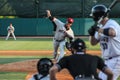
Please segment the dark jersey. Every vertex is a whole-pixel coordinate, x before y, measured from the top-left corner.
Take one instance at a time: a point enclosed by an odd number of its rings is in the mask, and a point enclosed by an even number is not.
[[[95,78],[99,77],[97,75],[97,68],[101,70],[103,70],[106,66],[103,61],[100,57],[87,54],[72,54],[74,55],[67,56],[63,58],[57,63],[59,70],[64,69],[62,68],[67,68],[68,69],[70,73],[73,77],[74,78],[79,75],[94,75]]]

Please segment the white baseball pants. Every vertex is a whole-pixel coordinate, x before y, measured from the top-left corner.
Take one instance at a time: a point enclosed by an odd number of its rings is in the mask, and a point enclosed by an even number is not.
[[[6,39],[7,41],[10,35],[11,33],[14,39],[15,41],[16,39],[16,38],[14,34],[14,32],[8,32]]]
[[[111,58],[113,59],[105,60],[105,64],[110,68],[113,73],[113,80],[117,80],[118,78],[119,76],[120,78],[120,56],[116,57]],[[99,75],[99,77],[103,80],[107,80],[107,77],[104,73],[100,72]]]
[[[60,52],[60,53],[57,59],[57,63],[64,55],[65,53],[64,49],[65,51],[65,40],[60,42],[53,40],[54,50],[53,55],[55,55],[53,56],[58,55],[58,47]]]

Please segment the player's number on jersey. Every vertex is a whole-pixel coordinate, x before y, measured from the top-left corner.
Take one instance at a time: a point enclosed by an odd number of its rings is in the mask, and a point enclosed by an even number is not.
[[[104,50],[108,48],[108,47],[107,43],[102,43],[103,48]]]

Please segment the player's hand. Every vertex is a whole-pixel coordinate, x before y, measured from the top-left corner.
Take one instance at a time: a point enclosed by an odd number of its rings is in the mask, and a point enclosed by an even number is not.
[[[46,10],[47,13],[50,13],[50,10]]]
[[[51,15],[50,10],[46,10],[47,14],[47,17],[50,17]]]
[[[88,31],[89,35],[94,36],[96,30],[97,32],[99,29],[100,28],[95,25],[93,25],[92,27],[91,25],[91,29],[90,27]]]

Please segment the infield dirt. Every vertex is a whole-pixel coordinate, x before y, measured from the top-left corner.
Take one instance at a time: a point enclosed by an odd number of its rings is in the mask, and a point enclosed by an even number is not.
[[[17,62],[4,64],[0,64],[0,71],[1,71],[5,72],[3,71],[18,72],[28,72],[28,74],[25,79],[26,80],[28,80],[33,74],[37,72],[36,67],[36,66],[38,59],[33,59],[35,60],[28,60]],[[15,51],[0,51],[0,56],[44,56],[42,55],[47,56],[51,56],[52,55],[52,51],[17,51],[13,50]],[[58,80],[73,80],[71,76],[67,70],[65,69],[64,69],[58,73],[57,72],[57,76]],[[99,56],[101,52],[99,51],[89,51],[91,50],[87,51],[88,54],[97,55]],[[66,55],[71,55],[69,51],[68,52],[67,50]]]

